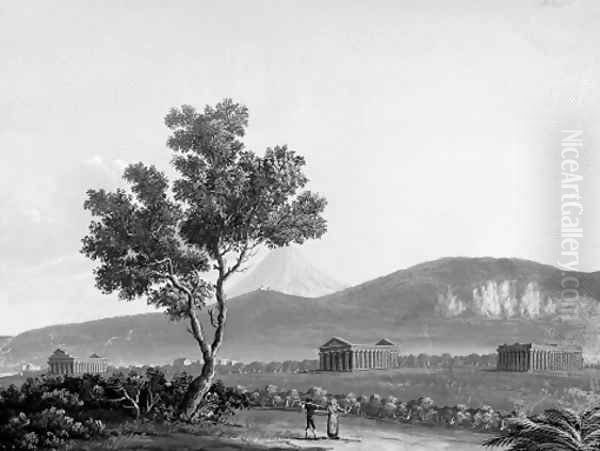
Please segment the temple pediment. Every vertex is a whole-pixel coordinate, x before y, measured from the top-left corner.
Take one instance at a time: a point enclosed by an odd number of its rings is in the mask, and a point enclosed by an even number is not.
[[[386,338],[384,338],[380,340],[376,343],[376,345],[381,346],[385,346],[396,345],[392,341]]]
[[[56,349],[52,355],[51,354],[50,359],[70,359],[74,358],[61,349]]]
[[[320,347],[323,348],[340,348],[351,347],[352,343],[344,339],[337,337],[333,337]]]

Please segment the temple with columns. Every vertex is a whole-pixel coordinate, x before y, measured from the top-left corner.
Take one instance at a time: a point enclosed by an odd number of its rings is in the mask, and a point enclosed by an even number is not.
[[[384,338],[372,345],[366,344],[355,344],[338,337],[333,337],[319,348],[319,370],[324,371],[347,372],[362,370],[396,368],[398,359],[398,346],[389,340]]]
[[[107,362],[106,358],[101,357],[96,354],[92,354],[89,358],[77,358],[70,355],[61,349],[58,349],[48,358],[49,374],[54,375],[72,375],[93,374],[100,374],[106,372],[107,368]]]
[[[583,363],[582,348],[579,346],[569,346],[554,344],[549,344],[545,345],[541,344],[530,343],[524,344],[516,343],[511,345],[504,344],[498,347],[497,366],[497,371],[514,371],[523,372],[546,371],[568,371],[579,370],[583,368]]]

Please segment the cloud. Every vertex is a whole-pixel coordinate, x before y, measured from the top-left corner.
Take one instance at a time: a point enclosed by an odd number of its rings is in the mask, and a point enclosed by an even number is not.
[[[59,257],[77,253],[81,237],[86,233],[89,216],[82,208],[87,189],[101,187],[113,190],[119,183],[124,161],[106,161],[101,157],[96,155],[63,168],[53,177],[32,173],[18,181],[8,185],[8,189],[0,195],[0,261],[14,264],[37,265]]]

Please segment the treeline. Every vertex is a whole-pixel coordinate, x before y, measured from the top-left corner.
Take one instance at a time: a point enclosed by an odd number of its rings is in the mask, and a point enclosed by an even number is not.
[[[449,369],[465,367],[482,368],[494,368],[496,364],[496,354],[472,354],[461,356],[453,356],[449,354],[431,355],[422,353],[417,355],[402,355],[398,357],[397,364],[398,368],[414,368]],[[289,373],[306,373],[318,370],[318,359],[274,361],[269,362],[255,361],[248,363],[241,362],[216,364],[216,371],[217,375],[248,374]],[[196,361],[188,365],[167,365],[159,368],[168,376],[172,376],[182,371],[194,375],[200,374],[202,366],[200,362]]]
[[[463,367],[486,368],[494,368],[496,365],[497,357],[495,353],[489,354],[480,354],[474,353],[467,355],[458,355],[454,356],[447,353],[440,355],[431,355],[422,353],[417,355],[402,355],[398,357],[398,366],[402,368],[421,368],[444,369],[450,369]]]

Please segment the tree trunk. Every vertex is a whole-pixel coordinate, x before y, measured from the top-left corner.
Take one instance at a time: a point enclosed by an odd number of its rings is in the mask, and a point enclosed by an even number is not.
[[[186,392],[181,408],[181,414],[185,420],[189,421],[193,420],[201,404],[204,397],[210,388],[215,374],[215,360],[214,356],[204,357],[204,362],[201,374],[192,381]]]
[[[226,277],[224,263],[220,260],[219,273],[216,284],[216,290],[215,294],[217,307],[217,313],[214,336],[211,345],[207,344],[204,337],[200,335],[200,327],[196,318],[192,316],[192,330],[202,351],[204,361],[201,374],[192,381],[186,392],[181,408],[181,416],[188,421],[192,421],[195,417],[204,397],[210,388],[215,374],[215,359],[223,339],[226,316],[225,296],[223,290],[223,284]]]

